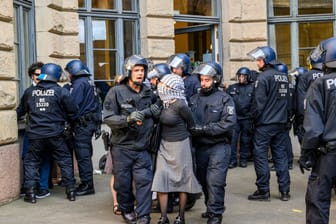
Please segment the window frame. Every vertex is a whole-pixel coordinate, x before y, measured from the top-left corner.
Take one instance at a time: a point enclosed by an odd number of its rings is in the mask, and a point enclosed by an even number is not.
[[[16,24],[14,26],[15,30],[14,31],[14,37],[17,37],[17,39],[13,39],[15,46],[16,44],[17,52],[15,51],[17,77],[17,85],[18,89],[17,93],[19,97],[17,97],[17,103],[19,103],[20,98],[23,94],[25,90],[31,83],[30,79],[27,73],[27,69],[32,63],[36,62],[37,54],[36,50],[35,19],[35,8],[34,1],[30,0],[13,0],[13,10],[14,8],[16,18],[14,19]],[[29,40],[25,41],[25,28],[29,31],[27,35]],[[27,20],[29,21],[24,22],[24,15],[25,11],[27,14]],[[29,27],[24,27],[26,23]],[[28,43],[28,46],[25,44]]]
[[[134,0],[134,7],[135,11],[127,11],[123,10],[122,4],[122,0],[115,0],[116,8],[112,10],[93,8],[91,8],[91,0],[85,0],[84,5],[87,7],[81,8],[80,7],[78,11],[79,15],[79,19],[84,21],[84,30],[85,48],[85,52],[86,64],[91,71],[94,71],[94,54],[93,38],[92,21],[97,20],[115,20],[115,39],[116,43],[115,44],[116,48],[113,48],[112,50],[116,52],[116,74],[121,74],[123,70],[124,54],[124,45],[123,41],[124,37],[124,31],[123,33],[124,26],[123,21],[128,20],[135,22],[135,28],[134,32],[136,36],[134,39],[135,52],[133,53],[138,54],[140,51],[140,31],[139,27],[140,21],[140,12],[138,0]],[[108,80],[95,80],[94,74],[91,78],[95,81],[100,82],[114,82],[114,79]],[[110,48],[105,50],[111,50]]]
[[[332,13],[328,14],[314,14],[298,15],[298,0],[289,0],[290,15],[286,16],[277,16],[271,15],[273,8],[272,1],[268,1],[267,6],[267,24],[268,42],[269,46],[270,46],[276,50],[276,39],[274,29],[274,25],[283,23],[290,24],[291,36],[290,42],[291,48],[291,52],[288,52],[292,55],[291,60],[291,68],[300,67],[299,60],[299,23],[314,22],[333,22],[333,34],[335,37],[336,27],[336,17],[335,12],[336,4],[336,0],[332,0]]]
[[[222,1],[213,1],[214,12],[216,16],[205,16],[185,14],[174,14],[173,17],[174,21],[179,22],[183,22],[194,23],[205,24],[199,26],[183,28],[175,29],[175,35],[190,32],[207,30],[211,30],[212,47],[213,51],[212,52],[212,60],[222,63],[223,61],[223,51],[218,49],[223,49],[222,22]]]

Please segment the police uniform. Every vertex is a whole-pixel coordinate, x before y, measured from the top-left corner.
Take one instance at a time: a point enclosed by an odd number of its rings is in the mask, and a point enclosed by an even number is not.
[[[191,97],[190,104],[191,104],[191,108],[196,124],[206,127],[203,134],[192,139],[194,148],[195,146],[196,152],[197,176],[202,187],[205,197],[205,203],[207,207],[207,213],[221,217],[225,209],[224,202],[226,181],[226,177],[231,155],[231,151],[230,142],[233,129],[236,123],[236,114],[234,108],[234,103],[231,97],[224,92],[220,91],[216,88],[213,88],[210,94],[205,94],[199,93]]]
[[[132,112],[145,110],[158,100],[151,90],[142,84],[140,93],[135,91],[126,84],[123,83],[110,89],[105,99],[104,106],[104,122],[110,127],[112,132],[111,139],[112,148],[113,170],[115,177],[114,187],[117,193],[117,200],[121,211],[125,214],[132,213],[136,202],[136,212],[138,217],[146,216],[150,214],[151,210],[151,200],[152,198],[151,187],[153,175],[152,166],[152,160],[149,151],[150,137],[152,133],[154,122],[151,116],[145,118],[141,125],[127,122],[127,118]],[[135,198],[132,189],[132,184],[133,180],[135,184]]]
[[[266,65],[262,72],[258,77],[255,83],[255,89],[252,106],[252,116],[255,127],[254,141],[255,170],[257,177],[256,183],[258,191],[248,197],[251,200],[259,200],[258,196],[263,195],[262,199],[269,199],[269,187],[270,171],[268,163],[268,155],[269,147],[271,147],[272,156],[278,178],[279,190],[281,194],[281,199],[285,196],[287,197],[290,190],[290,178],[288,168],[288,162],[286,140],[287,131],[286,130],[286,124],[288,121],[290,114],[289,99],[289,90],[287,74],[277,71],[270,65]]]
[[[331,190],[334,185],[336,174],[336,143],[335,139],[336,133],[336,128],[335,124],[336,116],[336,99],[335,95],[336,89],[336,74],[335,72],[325,75],[314,82],[308,90],[306,98],[306,109],[304,121],[304,126],[305,132],[302,144],[302,150],[306,153],[310,153],[314,154],[313,159],[313,169],[308,181],[308,184],[306,196],[306,223],[328,223],[329,219]]]
[[[297,76],[297,85],[295,94],[296,96],[296,100],[295,121],[295,126],[296,124],[294,131],[298,138],[300,144],[302,143],[302,139],[304,134],[303,124],[304,116],[304,103],[307,91],[311,84],[318,78],[323,76],[323,71],[315,68],[302,75]]]
[[[185,88],[185,93],[187,101],[189,102],[191,97],[192,96],[197,93],[199,88],[200,88],[200,84],[199,80],[195,75],[187,74],[183,77]]]
[[[233,133],[232,139],[231,150],[231,155],[230,166],[232,163],[232,168],[237,165],[237,148],[238,136],[240,139],[240,150],[239,155],[240,161],[240,165],[245,166],[248,158],[250,155],[250,146],[252,137],[251,132],[251,114],[250,114],[252,99],[254,88],[253,84],[250,83],[246,84],[241,84],[237,83],[229,86],[226,91],[233,99],[235,106],[237,117],[237,124]]]
[[[72,123],[72,128],[74,133],[73,142],[74,149],[79,171],[79,175],[81,182],[76,192],[78,196],[87,194],[94,193],[93,173],[92,156],[93,151],[92,144],[92,137],[96,129],[97,125],[100,126],[102,118],[100,102],[95,89],[94,85],[88,76],[73,76],[72,77],[70,92],[76,103],[79,107],[79,111],[76,115],[71,117]]]
[[[39,181],[39,169],[41,158],[45,153],[51,153],[59,165],[61,170],[62,180],[67,189],[67,193],[74,193],[74,188],[75,182],[72,163],[72,158],[64,139],[63,135],[66,119],[69,115],[74,115],[78,110],[77,106],[70,95],[69,91],[57,85],[56,81],[47,81],[41,80],[36,86],[25,92],[23,103],[23,108],[22,113],[17,115],[21,116],[28,112],[28,125],[26,130],[29,141],[29,150],[24,160],[25,172],[24,170],[25,182],[24,186],[26,190],[25,200],[34,203],[36,202],[34,193],[35,183]],[[69,199],[74,196],[68,194]],[[43,65],[48,66],[49,64]]]

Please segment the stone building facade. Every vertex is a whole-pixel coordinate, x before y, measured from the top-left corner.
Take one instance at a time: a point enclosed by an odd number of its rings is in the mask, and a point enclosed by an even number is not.
[[[16,61],[15,54],[14,27],[13,23],[14,13],[12,0],[2,0],[0,4],[0,27],[1,32],[0,39],[0,122],[0,205],[18,198],[21,184],[21,157],[17,122],[15,109],[19,100],[18,91],[18,81],[15,74]],[[222,2],[221,34],[223,42],[223,49],[216,49],[223,52],[223,61],[218,62],[223,65],[226,82],[230,82],[238,68],[244,66],[255,67],[254,63],[249,61],[245,53],[258,46],[267,44],[267,28],[266,1],[250,0],[226,0]],[[79,31],[78,0],[35,0],[36,55],[38,61],[51,62],[57,63],[63,66],[71,59],[79,58],[80,53],[78,35]],[[173,0],[140,0],[140,32],[141,54],[152,59],[156,62],[162,62],[170,55],[175,54],[174,39]]]

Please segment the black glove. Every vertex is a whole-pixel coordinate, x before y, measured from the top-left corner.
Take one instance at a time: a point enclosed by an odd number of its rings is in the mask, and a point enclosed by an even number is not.
[[[162,106],[161,105],[153,104],[150,106],[150,110],[154,118],[155,117],[159,117],[162,109]]]
[[[96,140],[102,135],[101,126],[102,125],[97,125],[95,131],[94,132],[95,140]]]
[[[194,136],[200,136],[206,133],[207,130],[206,126],[196,125],[190,129],[190,131],[193,137]]]
[[[309,171],[310,171],[311,167],[312,167],[311,156],[312,155],[311,150],[306,150],[302,149],[301,155],[298,161],[300,169],[302,174],[304,174],[304,170]]]
[[[127,118],[127,121],[129,124],[137,122],[137,121],[142,122],[144,121],[145,117],[144,112],[142,111],[136,111],[132,112]]]

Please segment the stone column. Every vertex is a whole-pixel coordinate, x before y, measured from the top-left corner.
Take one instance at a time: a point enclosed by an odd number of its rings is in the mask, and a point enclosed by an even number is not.
[[[78,0],[72,0],[62,1],[54,0],[36,0],[36,39],[38,60],[48,64],[50,62],[60,64],[63,68],[67,62],[73,59],[78,59],[80,55],[78,32],[79,34],[79,17],[77,12],[78,6]]]
[[[0,205],[17,198],[20,187],[20,165],[19,146],[17,142],[18,135],[17,130],[17,122],[15,109],[16,107],[16,91],[17,87],[15,71],[14,40],[13,11],[13,1],[7,0],[1,2],[0,13],[0,25],[2,34],[0,36],[0,66],[1,64],[0,74],[0,150]]]
[[[235,73],[240,67],[245,66],[257,70],[255,63],[250,61],[246,54],[251,50],[258,46],[263,46],[267,45],[267,12],[266,1],[250,0],[230,0],[226,1],[222,1],[223,27],[223,38],[224,72],[224,78],[225,82],[230,82],[230,80],[235,80]]]
[[[141,53],[143,56],[151,58],[155,63],[166,62],[167,58],[171,55],[175,53],[174,32],[173,8],[173,0],[148,0],[144,1],[141,1],[140,6],[140,29],[141,49]]]

